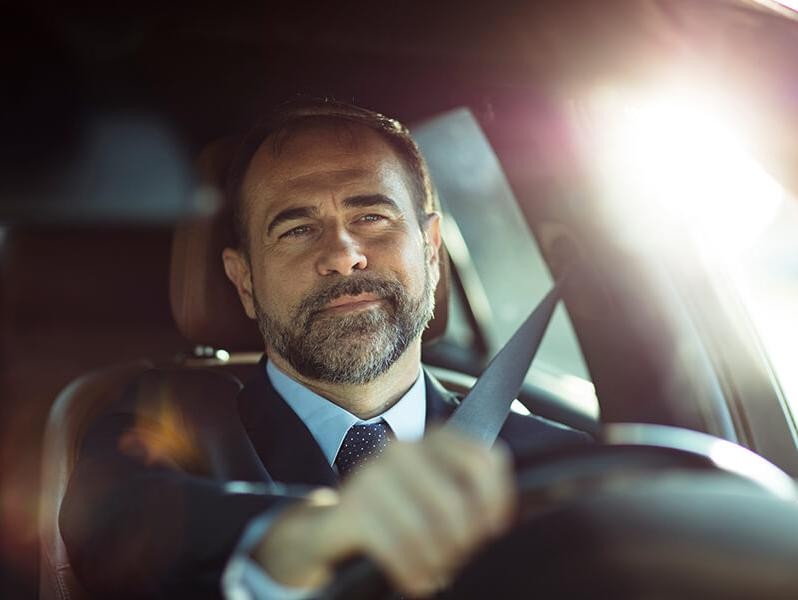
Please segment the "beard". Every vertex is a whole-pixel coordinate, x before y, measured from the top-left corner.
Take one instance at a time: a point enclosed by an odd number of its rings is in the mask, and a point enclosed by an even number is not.
[[[434,310],[434,288],[430,268],[425,261],[424,289],[418,298],[411,297],[402,284],[395,280],[373,275],[352,276],[326,285],[309,294],[292,313],[285,324],[266,312],[254,296],[254,304],[258,324],[265,341],[301,375],[319,381],[338,384],[364,384],[372,381],[387,371],[422,332],[431,318]],[[330,302],[343,295],[356,295],[365,293],[375,294],[382,299],[380,303],[367,309],[340,315],[325,312],[325,308]]]

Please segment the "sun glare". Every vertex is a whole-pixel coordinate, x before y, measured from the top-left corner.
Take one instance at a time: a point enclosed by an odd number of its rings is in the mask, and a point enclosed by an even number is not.
[[[744,142],[746,111],[734,110],[723,97],[667,88],[671,91],[636,95],[615,90],[602,90],[590,100],[590,130],[596,134],[588,147],[603,186],[602,209],[619,241],[627,243],[631,251],[666,255],[677,264],[695,261],[696,253],[683,247],[687,235],[711,270],[718,263],[732,279],[748,311],[782,389],[798,419],[798,321],[795,307],[798,300],[797,260],[798,254],[798,205],[747,151]]]
[[[798,0],[777,0],[778,3],[782,5],[795,11],[798,11]]]
[[[784,190],[745,150],[735,131],[733,114],[723,109],[720,103],[696,95],[669,93],[612,102],[612,112],[607,115],[605,102],[602,120],[604,124],[600,154],[608,181],[617,200],[619,195],[629,212],[645,213],[656,222],[658,218],[675,219],[688,228],[702,250],[732,258],[751,245],[771,222],[784,196]]]

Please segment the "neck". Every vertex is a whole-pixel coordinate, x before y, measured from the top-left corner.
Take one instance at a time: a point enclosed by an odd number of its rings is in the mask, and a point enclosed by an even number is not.
[[[415,382],[419,374],[421,350],[420,339],[416,339],[387,371],[373,381],[363,384],[335,384],[306,377],[298,372],[280,355],[268,347],[266,352],[269,359],[283,372],[312,391],[350,412],[361,419],[366,420],[381,414],[393,406],[410,388]]]

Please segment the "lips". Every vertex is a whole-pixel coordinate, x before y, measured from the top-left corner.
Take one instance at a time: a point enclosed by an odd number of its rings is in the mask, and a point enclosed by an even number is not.
[[[354,295],[341,295],[326,304],[324,310],[337,309],[345,310],[348,309],[354,309],[368,306],[381,301],[382,297],[374,293],[363,293]]]

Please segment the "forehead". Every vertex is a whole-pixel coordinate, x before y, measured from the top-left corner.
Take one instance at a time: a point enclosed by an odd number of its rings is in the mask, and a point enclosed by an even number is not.
[[[255,154],[246,173],[242,186],[242,196],[247,205],[247,210],[266,211],[279,205],[311,199],[320,194],[381,192],[391,196],[399,203],[412,203],[405,166],[393,149],[378,133],[362,125],[348,124],[340,126],[326,125],[300,129],[281,136],[276,140],[268,137]]]

